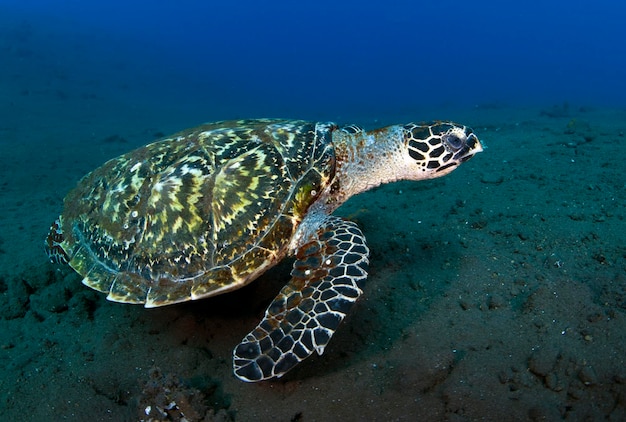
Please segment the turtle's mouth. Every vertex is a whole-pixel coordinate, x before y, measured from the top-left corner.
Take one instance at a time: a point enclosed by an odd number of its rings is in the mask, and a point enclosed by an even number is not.
[[[483,151],[483,147],[478,139],[474,134],[475,133],[470,133],[465,141],[463,145],[455,154],[453,158],[461,163],[466,161],[473,157],[475,154]]]

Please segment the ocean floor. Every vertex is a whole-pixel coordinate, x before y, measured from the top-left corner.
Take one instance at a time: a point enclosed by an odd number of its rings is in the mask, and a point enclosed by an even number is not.
[[[460,111],[442,106],[424,113],[414,110],[387,116],[335,116],[340,123],[356,122],[368,128],[436,117],[457,120],[471,125],[488,148],[449,176],[431,181],[391,184],[353,198],[336,213],[360,223],[372,250],[369,279],[363,296],[333,338],[323,356],[308,359],[279,381],[243,384],[231,374],[231,350],[259,321],[267,304],[289,276],[290,262],[284,262],[241,291],[193,303],[154,309],[108,302],[104,296],[83,286],[75,272],[49,263],[43,251],[43,238],[62,207],[63,198],[82,176],[108,159],[176,130],[201,123],[182,112],[127,105],[55,90],[8,92],[5,88],[0,106],[0,204],[0,366],[0,413],[5,420],[234,420],[238,421],[419,420],[626,420],[626,186],[624,156],[626,111],[563,105],[542,108],[520,108],[494,103]],[[223,118],[209,113],[203,120]],[[319,116],[287,116],[315,119]]]

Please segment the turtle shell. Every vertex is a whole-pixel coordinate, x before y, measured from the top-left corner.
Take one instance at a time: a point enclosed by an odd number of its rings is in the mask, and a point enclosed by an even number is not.
[[[215,295],[241,287],[275,264],[289,252],[289,244],[304,216],[334,176],[335,162],[332,133],[336,128],[334,124],[284,120],[239,120],[202,125],[145,146],[109,161],[83,178],[75,189],[66,196],[60,222],[63,238],[60,244],[71,267],[84,277],[84,284],[107,294],[110,300],[129,303],[144,303],[147,308]]]

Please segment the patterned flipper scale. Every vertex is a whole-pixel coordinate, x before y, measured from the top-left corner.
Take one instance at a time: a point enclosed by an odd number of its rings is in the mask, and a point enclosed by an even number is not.
[[[253,382],[280,377],[315,351],[320,355],[346,314],[361,294],[367,274],[369,252],[362,233],[355,223],[336,217],[328,216],[311,240],[298,248],[290,282],[280,292],[268,308],[262,321],[233,351],[235,375],[243,381]]]
[[[63,232],[61,228],[61,222],[59,217],[52,225],[44,244],[47,255],[52,263],[61,264],[69,264],[69,259],[62,246],[63,238]]]

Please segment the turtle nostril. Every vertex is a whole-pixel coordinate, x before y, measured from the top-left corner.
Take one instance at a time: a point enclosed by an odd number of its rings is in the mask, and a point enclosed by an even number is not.
[[[463,147],[464,145],[464,140],[457,135],[455,134],[446,134],[448,135],[444,135],[443,139],[444,141],[452,150],[457,151]]]

